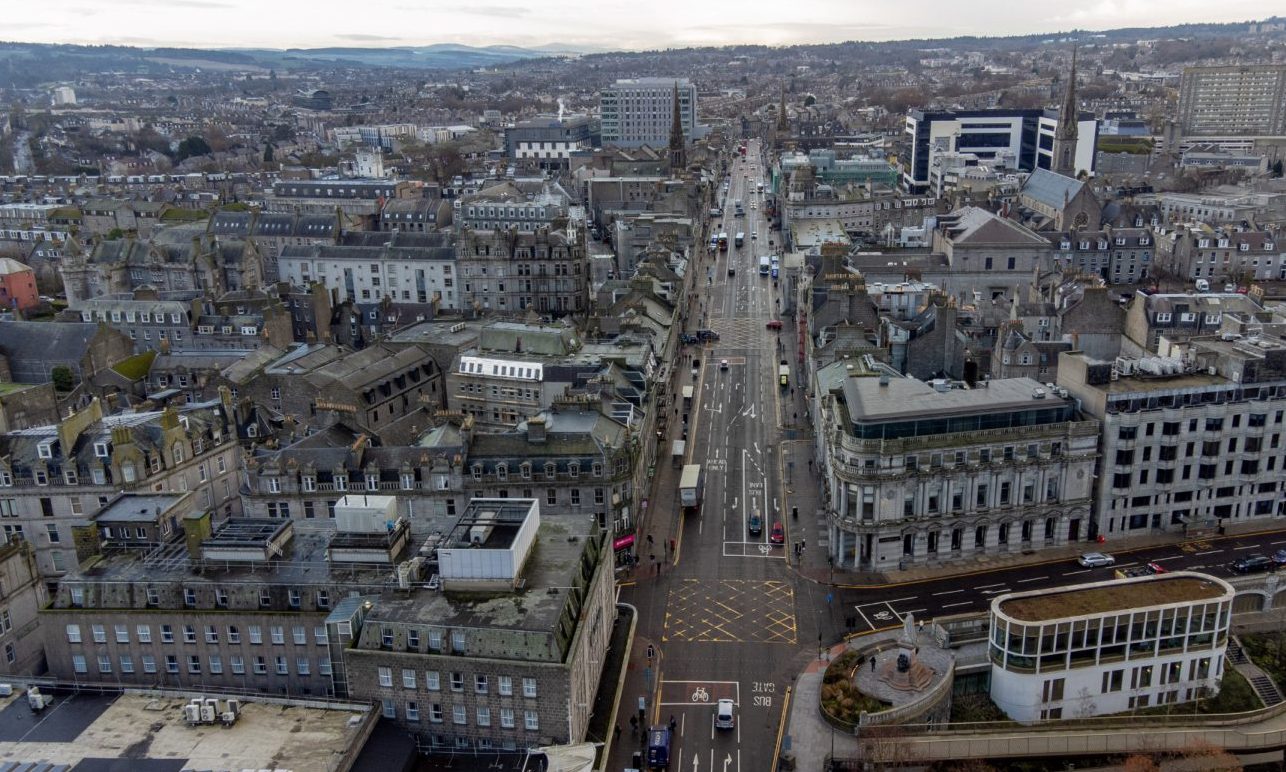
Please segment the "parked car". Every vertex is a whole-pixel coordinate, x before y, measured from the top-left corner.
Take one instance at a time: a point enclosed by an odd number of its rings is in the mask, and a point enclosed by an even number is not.
[[[1115,558],[1109,554],[1100,552],[1089,552],[1081,555],[1078,559],[1078,563],[1083,567],[1090,568],[1108,566],[1115,564]]]
[[[770,531],[769,541],[774,544],[784,544],[785,537],[784,534],[784,528],[781,522],[777,521],[773,525]]]
[[[735,726],[734,709],[734,702],[730,699],[720,699],[717,703],[715,717],[715,729],[733,729]]]
[[[1266,556],[1262,555],[1251,555],[1239,559],[1231,563],[1229,567],[1234,573],[1244,574],[1257,573],[1275,569],[1276,565],[1273,560]]]
[[[1271,556],[1273,561],[1279,565],[1286,565],[1286,549],[1280,549]]]
[[[717,333],[712,330],[704,329],[699,329],[696,334],[697,338],[701,341],[717,341],[721,338]]]
[[[783,324],[780,320],[774,319],[767,322],[767,328],[773,330],[779,330],[783,328]]]
[[[698,343],[699,339],[694,335],[685,333],[681,337],[681,343],[684,345],[690,345]]]

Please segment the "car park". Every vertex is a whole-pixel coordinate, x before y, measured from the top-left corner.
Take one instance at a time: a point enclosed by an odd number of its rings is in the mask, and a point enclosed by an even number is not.
[[[734,706],[733,700],[729,699],[721,699],[717,701],[714,724],[716,729],[732,729],[735,727]]]
[[[1078,559],[1078,563],[1083,567],[1090,568],[1108,566],[1115,564],[1115,558],[1109,554],[1100,552],[1089,552],[1081,555]]]
[[[1262,555],[1250,555],[1232,562],[1228,567],[1235,573],[1244,574],[1257,573],[1276,569],[1276,565],[1273,560],[1266,556]]]

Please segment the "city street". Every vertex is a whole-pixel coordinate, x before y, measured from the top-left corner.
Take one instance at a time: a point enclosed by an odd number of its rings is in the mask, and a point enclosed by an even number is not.
[[[763,769],[775,742],[785,688],[808,657],[800,645],[817,640],[818,618],[799,609],[816,609],[824,591],[805,581],[801,586],[787,564],[788,532],[779,545],[772,542],[773,525],[789,530],[780,452],[783,403],[791,393],[778,382],[778,340],[790,334],[789,319],[781,332],[767,328],[770,320],[781,319],[773,277],[759,275],[759,256],[777,251],[756,185],[764,179],[758,140],[750,142],[746,159],[730,165],[731,186],[720,202],[725,213],[711,233],[728,233],[728,252],[706,253],[698,266],[696,298],[689,331],[712,329],[720,338],[683,350],[694,359],[676,366],[675,388],[695,383],[697,395],[689,415],[689,463],[702,465],[705,478],[703,503],[697,515],[686,518],[676,536],[677,565],[622,591],[622,599],[640,609],[638,637],[654,643],[657,654],[645,672],[648,723],[676,723],[670,769],[735,771]],[[729,731],[714,729],[715,704],[724,697],[735,701],[737,726]],[[677,491],[658,490],[656,518],[678,517]],[[628,768],[635,745],[621,742],[610,768]],[[637,715],[639,694],[626,691],[618,715]],[[737,200],[742,201],[744,216],[734,214]],[[738,232],[745,234],[740,247],[733,241]]]

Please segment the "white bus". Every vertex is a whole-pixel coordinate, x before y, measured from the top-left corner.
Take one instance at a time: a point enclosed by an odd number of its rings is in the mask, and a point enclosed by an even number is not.
[[[759,274],[765,277],[769,275],[771,268],[771,262],[769,256],[764,255],[759,257]]]

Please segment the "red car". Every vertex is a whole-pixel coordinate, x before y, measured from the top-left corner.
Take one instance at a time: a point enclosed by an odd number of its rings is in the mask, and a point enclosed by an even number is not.
[[[783,544],[785,539],[783,526],[781,522],[779,520],[773,524],[769,537],[769,541],[774,544]]]
[[[783,325],[781,321],[774,319],[767,322],[767,328],[773,330],[778,330],[782,329]]]

